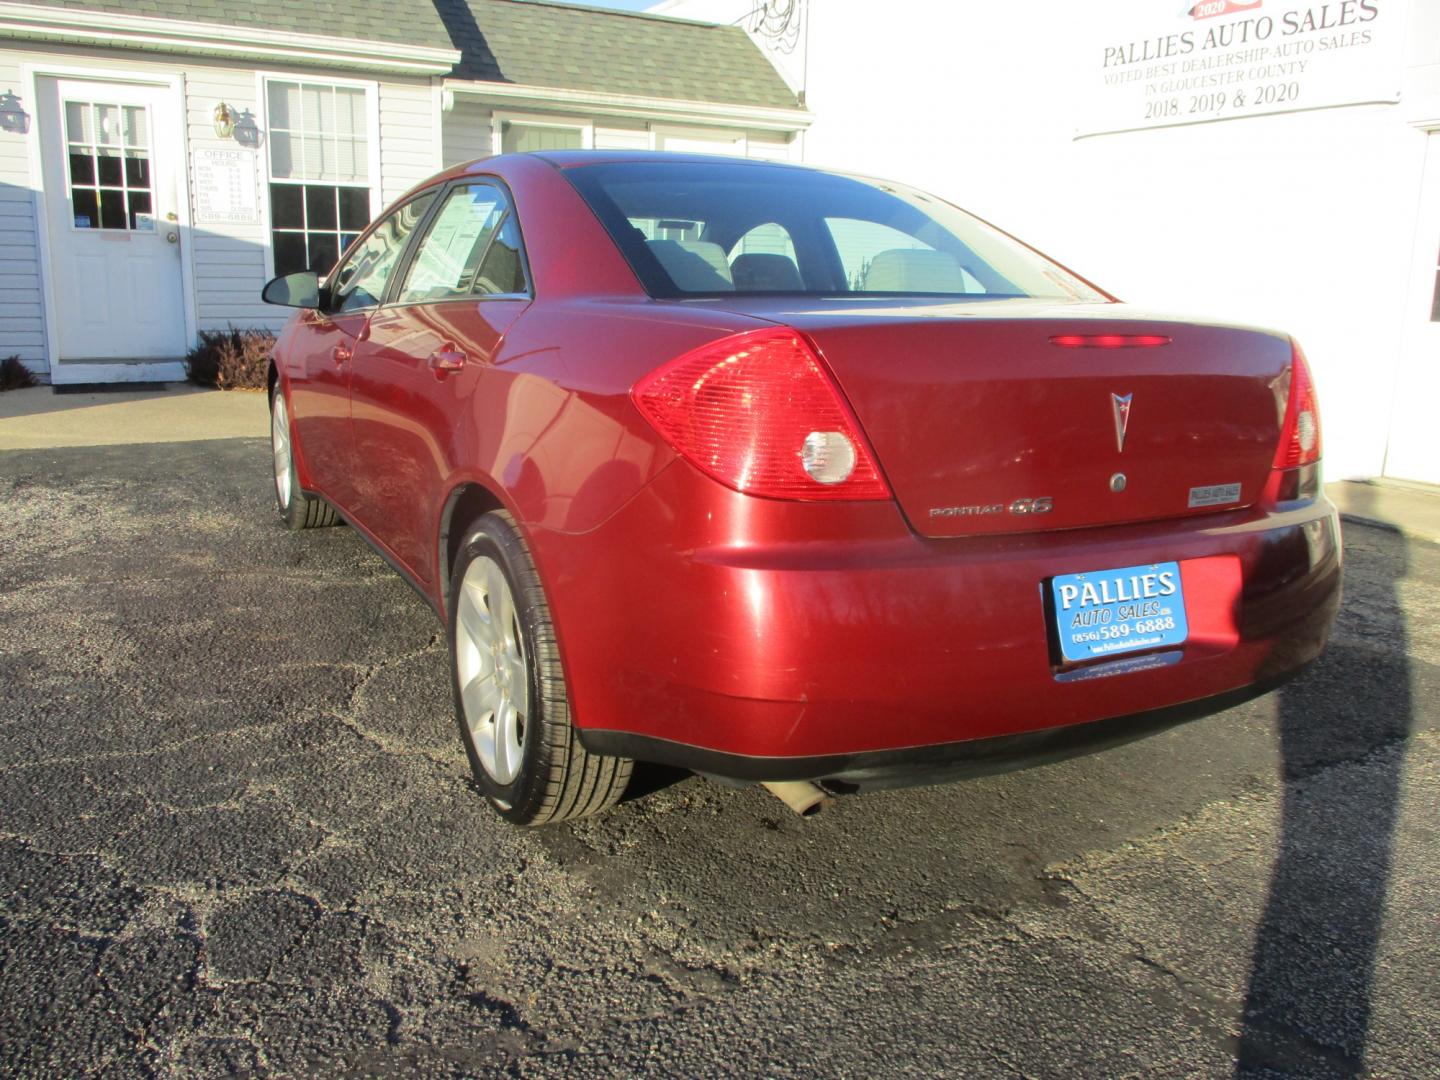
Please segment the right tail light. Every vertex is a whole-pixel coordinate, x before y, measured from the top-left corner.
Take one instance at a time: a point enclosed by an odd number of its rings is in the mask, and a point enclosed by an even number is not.
[[[1275,501],[1282,502],[1319,495],[1319,463],[1322,452],[1321,420],[1312,374],[1300,346],[1293,343],[1291,368],[1276,385],[1277,406],[1282,399],[1285,403],[1279,441],[1272,466],[1271,490]]]
[[[1318,462],[1321,456],[1321,430],[1318,403],[1309,366],[1297,343],[1293,348],[1293,357],[1289,375],[1288,399],[1281,431],[1281,437],[1273,465],[1275,469],[1292,469]]]

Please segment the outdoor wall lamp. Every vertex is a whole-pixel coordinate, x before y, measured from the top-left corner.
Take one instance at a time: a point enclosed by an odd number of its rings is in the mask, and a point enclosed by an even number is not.
[[[229,139],[234,135],[236,121],[234,113],[226,103],[221,102],[216,105],[213,113],[214,129],[217,139]]]
[[[17,134],[26,134],[29,129],[30,118],[19,98],[11,91],[0,94],[0,131]]]

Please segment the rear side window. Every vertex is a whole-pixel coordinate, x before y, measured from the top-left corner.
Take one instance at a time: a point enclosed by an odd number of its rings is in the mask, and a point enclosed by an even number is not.
[[[1108,298],[1056,264],[976,218],[933,196],[889,183],[777,164],[683,161],[599,162],[567,168],[564,174],[599,217],[649,293],[658,298],[775,292],[823,296],[868,295],[996,298],[1033,297],[1095,301]]]
[[[473,290],[479,294],[510,295],[526,293],[527,287],[518,226],[514,214],[506,215],[480,264]]]
[[[526,287],[518,230],[508,198],[499,187],[486,183],[458,185],[448,193],[425,236],[420,241],[397,302],[406,303],[453,300],[476,295],[525,293]]]

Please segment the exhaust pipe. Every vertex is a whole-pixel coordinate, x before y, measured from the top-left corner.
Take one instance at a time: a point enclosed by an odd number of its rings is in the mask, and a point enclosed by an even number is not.
[[[802,817],[814,816],[835,800],[817,785],[807,781],[776,781],[774,782],[762,782],[761,786],[768,790],[787,805],[793,812]]]

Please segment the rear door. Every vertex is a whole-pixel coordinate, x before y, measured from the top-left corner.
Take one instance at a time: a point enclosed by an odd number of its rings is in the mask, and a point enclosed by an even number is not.
[[[493,372],[505,331],[530,300],[518,227],[505,189],[489,181],[467,181],[450,187],[432,216],[387,304],[375,312],[351,366],[350,399],[358,514],[365,527],[427,588],[436,582],[436,528],[450,473],[457,462],[478,460],[478,450],[470,443],[489,402],[504,403],[503,379]]]

